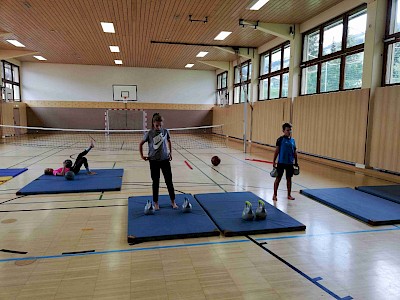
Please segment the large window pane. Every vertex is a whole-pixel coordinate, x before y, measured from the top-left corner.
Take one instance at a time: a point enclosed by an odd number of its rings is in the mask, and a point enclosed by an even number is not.
[[[221,83],[222,88],[226,88],[227,86],[227,72],[224,72],[222,75],[222,85]]]
[[[268,80],[269,82],[268,77],[267,79],[261,80],[260,83],[260,100],[263,100],[268,99]]]
[[[274,99],[279,98],[280,82],[280,75],[272,77],[271,76],[270,91],[270,99]]]
[[[19,82],[19,68],[18,66],[14,66],[12,67],[13,75],[13,81],[15,82]]]
[[[390,44],[388,47],[387,70],[386,71],[386,84],[396,84],[400,83],[400,42],[396,42],[398,43]]]
[[[269,54],[265,55],[263,55],[261,59],[261,65],[262,63],[261,71],[261,75],[264,75],[269,73]]]
[[[5,70],[5,74],[4,75],[6,80],[8,80],[12,81],[12,74],[11,65],[7,63],[5,63],[4,66]]]
[[[349,17],[348,25],[348,29],[347,46],[348,48],[352,47],[356,45],[363,44],[365,41],[365,35],[367,20],[367,16],[366,9],[362,11]]]
[[[249,80],[248,79],[248,70],[249,72],[248,64],[246,64],[242,66],[241,70],[242,82],[245,81]]]
[[[321,54],[325,55],[333,53],[342,50],[343,23],[342,20],[339,21],[334,23],[326,27],[324,27],[323,38],[323,53]]]
[[[302,94],[312,94],[316,93],[317,89],[317,65],[315,65],[303,69],[302,72]]]
[[[390,24],[389,34],[392,34],[400,32],[400,1],[398,0],[392,0],[392,8]]]
[[[284,73],[282,76],[282,93],[281,97],[288,97],[288,91],[289,79],[289,75],[288,73]]]
[[[321,84],[320,92],[324,92],[337,91],[339,90],[340,74],[340,62],[341,62],[340,58],[338,59],[331,60],[321,64],[321,80],[320,84]]]
[[[234,69],[234,74],[235,72],[234,79],[234,83],[239,83],[240,81],[240,80],[239,65],[238,67],[237,65]]]
[[[240,91],[240,85],[239,87],[235,87],[234,90],[234,103],[239,103]]]
[[[20,87],[16,85],[13,86],[14,92],[14,100],[20,100]]]
[[[290,45],[289,45],[284,48],[284,55],[283,68],[285,68],[289,67],[290,59]]]
[[[344,85],[344,89],[348,89],[361,88],[362,84],[362,78],[363,64],[364,52],[363,52],[347,56],[345,62],[345,72]]]
[[[273,72],[281,69],[281,51],[280,49],[273,51],[271,58],[271,72]]]
[[[217,89],[221,89],[221,77],[219,74],[217,77]]]
[[[316,31],[306,35],[305,37],[304,44],[304,54],[303,61],[308,61],[314,59],[318,57],[319,43],[319,30]]]
[[[242,103],[250,101],[249,98],[249,85],[247,84],[241,86],[240,101]]]

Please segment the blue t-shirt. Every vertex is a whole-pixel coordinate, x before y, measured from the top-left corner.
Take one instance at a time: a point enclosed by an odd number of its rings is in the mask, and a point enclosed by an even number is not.
[[[170,135],[167,129],[162,128],[159,131],[152,129],[145,133],[143,140],[148,143],[148,149],[149,147],[148,154],[149,160],[155,160],[160,161],[169,159],[169,154],[167,145],[167,141],[170,139]]]
[[[296,150],[296,146],[295,141],[293,138],[284,136],[280,136],[282,137],[279,137],[276,143],[276,146],[279,147],[279,152],[278,163],[289,164],[293,164],[294,162],[294,154]]]

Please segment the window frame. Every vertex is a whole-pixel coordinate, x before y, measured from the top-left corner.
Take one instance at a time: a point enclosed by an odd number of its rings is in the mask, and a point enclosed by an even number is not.
[[[12,101],[17,102],[21,102],[21,95],[22,95],[21,91],[21,87],[20,68],[19,66],[9,62],[5,60],[1,60],[1,69],[2,67],[1,77],[2,87],[6,87],[6,84],[10,84],[12,88],[13,97]],[[10,68],[11,72],[11,80],[7,79],[5,73],[6,66],[7,64]],[[19,92],[19,99],[15,99],[14,100],[15,96],[14,86],[18,86]],[[14,69],[15,67],[18,71],[18,82],[14,80]],[[2,100],[5,101],[5,100],[6,99]]]
[[[251,60],[248,60],[234,67],[234,76],[233,97],[233,104],[238,104],[245,103],[245,101],[242,101],[241,97],[242,93],[242,89],[245,85],[246,86],[246,90],[249,97],[249,89],[251,82],[251,71],[252,67]],[[237,73],[239,77],[241,72],[237,72],[237,71],[239,67],[243,69],[246,65],[247,67],[247,74],[246,76],[247,80],[235,83],[237,78],[236,79]],[[239,99],[238,97],[239,102],[236,102],[236,91],[239,86]]]
[[[400,85],[400,82],[394,83],[386,83],[387,70],[388,64],[388,60],[389,54],[388,56],[389,47],[394,44],[399,43],[400,43],[400,29],[399,32],[390,33],[391,21],[392,21],[392,15],[393,11],[392,10],[396,6],[392,5],[397,1],[398,8],[400,11],[400,0],[388,0],[387,2],[386,25],[385,32],[384,45],[382,70],[382,74],[381,85],[384,86],[391,86]],[[394,13],[393,17],[395,17]]]
[[[224,95],[228,95],[228,70],[217,75],[217,91],[216,89],[217,95],[225,94],[224,93],[226,94]],[[223,78],[225,74],[226,78],[225,76],[226,80],[225,81],[226,85],[224,87],[223,82]],[[222,103],[218,103],[219,99],[217,98],[217,104],[221,104]],[[218,87],[219,86],[221,87]],[[228,100],[229,102],[229,99]]]
[[[282,96],[283,84],[283,78],[284,74],[289,73],[289,66],[284,67],[284,57],[285,49],[289,47],[291,52],[290,45],[290,41],[288,41],[283,43],[260,54],[260,61],[262,61],[262,57],[268,55],[268,73],[262,74],[264,69],[264,65],[260,62],[259,71],[259,81],[268,80],[268,85],[267,98],[262,99],[261,94],[261,84],[259,84],[258,91],[258,101],[275,100],[288,97]],[[278,98],[271,98],[271,79],[279,75],[279,93]],[[278,70],[271,72],[272,66],[272,54],[277,51],[281,51],[280,66]]]
[[[346,57],[359,53],[364,52],[365,39],[364,43],[348,47],[347,48],[348,29],[349,29],[348,25],[350,17],[363,11],[367,14],[367,4],[363,4],[353,9],[327,21],[307,31],[302,34],[302,51],[301,55],[302,61],[300,65],[300,75],[301,73],[299,89],[300,88],[299,94],[302,96],[305,95],[321,94],[349,90],[361,89],[361,87],[345,89],[345,85],[344,81],[345,77],[345,63]],[[321,74],[322,64],[340,58],[339,90],[321,92]],[[342,21],[343,26],[342,37],[342,45],[341,50],[331,53],[323,55],[323,43],[324,29],[329,26],[338,22]],[[318,53],[318,57],[304,62],[305,46],[304,44],[307,36],[315,31],[319,31]],[[303,85],[304,81],[303,74],[303,70],[306,68],[317,65],[317,72],[316,93],[303,93]]]

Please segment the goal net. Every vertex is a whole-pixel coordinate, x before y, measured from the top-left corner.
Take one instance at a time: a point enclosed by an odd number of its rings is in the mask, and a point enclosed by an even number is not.
[[[105,126],[106,134],[110,134],[114,130],[145,130],[147,127],[147,114],[144,110],[138,109],[107,109],[105,112]]]

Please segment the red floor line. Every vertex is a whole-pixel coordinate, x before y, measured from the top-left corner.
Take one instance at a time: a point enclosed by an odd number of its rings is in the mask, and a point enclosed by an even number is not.
[[[187,166],[192,170],[194,169],[192,167],[186,160],[184,161]]]

